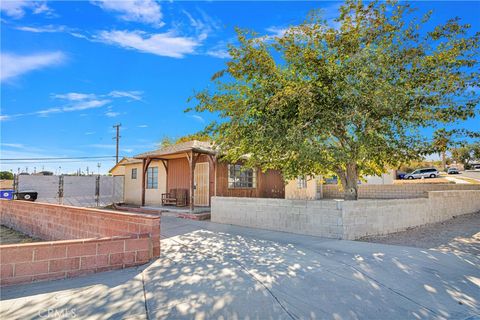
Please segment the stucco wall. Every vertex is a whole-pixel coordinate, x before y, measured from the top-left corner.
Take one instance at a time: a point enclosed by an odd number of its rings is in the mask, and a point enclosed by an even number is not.
[[[321,195],[320,192],[321,188],[317,188],[318,182],[317,178],[308,177],[306,182],[307,182],[306,188],[299,188],[297,179],[289,180],[285,187],[285,199],[292,199],[311,200],[320,199]]]
[[[466,190],[464,191],[437,191],[429,192],[427,198],[409,199],[394,199],[346,201],[340,200],[323,200],[311,201],[305,200],[232,198],[216,197],[212,198],[211,221],[257,228],[342,239],[355,239],[369,235],[379,235],[406,230],[407,228],[446,220],[458,215],[480,211],[480,190]]]
[[[297,179],[287,181],[285,188],[285,199],[312,200],[324,198],[324,186],[326,191],[325,198],[333,199],[343,198],[343,194],[337,185],[321,185],[322,177],[320,176],[307,178],[307,188],[298,188]],[[371,194],[370,190],[381,190],[382,185],[392,185],[395,178],[396,171],[392,170],[380,176],[365,176],[359,187],[360,189],[364,189],[361,194],[362,198],[366,198]],[[379,198],[391,198],[389,195],[382,197],[380,194]],[[369,186],[373,186],[373,188],[368,188]]]
[[[125,165],[124,190],[124,203],[134,204],[141,205],[141,184],[142,178],[141,180],[142,170],[142,164],[131,164]],[[137,168],[137,178],[132,180],[131,173],[133,168]]]
[[[125,166],[125,175],[124,198],[124,202],[130,204],[141,205],[142,187],[142,164],[130,164]],[[145,205],[161,205],[161,194],[166,192],[166,172],[164,167],[161,161],[152,161],[148,167],[158,167],[158,189],[146,189],[145,194]],[[132,180],[131,176],[131,172],[133,168],[137,168],[137,178]]]

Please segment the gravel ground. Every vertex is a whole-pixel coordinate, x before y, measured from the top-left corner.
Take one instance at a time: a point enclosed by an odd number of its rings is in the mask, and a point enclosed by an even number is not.
[[[17,231],[7,227],[3,225],[0,225],[0,244],[2,245],[11,244],[24,243],[42,241],[41,239],[38,239],[30,237],[29,236]]]
[[[462,215],[446,221],[410,229],[406,231],[394,233],[383,236],[370,236],[359,239],[359,241],[371,242],[395,245],[411,246],[420,248],[435,249],[445,252],[463,253],[467,253],[480,256],[480,212]]]

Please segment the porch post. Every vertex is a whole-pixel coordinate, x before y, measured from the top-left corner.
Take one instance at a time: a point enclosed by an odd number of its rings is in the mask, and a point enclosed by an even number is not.
[[[195,183],[194,178],[195,166],[197,161],[200,156],[200,153],[195,154],[193,150],[192,150],[189,155],[187,152],[187,160],[189,161],[190,171],[190,176],[189,174],[190,182],[190,188],[189,186],[190,192],[190,196],[189,207],[191,212],[195,211],[194,210],[194,197]]]
[[[166,189],[165,189],[167,193],[169,192],[168,189],[168,160],[165,160],[163,159],[161,160],[165,169],[165,175],[166,173],[165,181],[165,185]]]
[[[217,189],[216,191],[217,183],[217,158],[214,156],[210,154],[209,153],[208,158],[209,161],[212,165],[213,170],[214,178],[213,176],[214,182],[213,188],[214,186],[213,195],[216,196]],[[209,192],[209,206],[211,206],[211,202],[210,191]],[[209,187],[210,185],[210,177],[211,179],[210,173],[210,169],[209,172]]]
[[[143,207],[145,204],[145,199],[146,179],[146,175],[148,168],[148,167],[151,162],[151,158],[144,158],[142,162],[142,197],[141,202]]]
[[[194,210],[194,175],[195,167],[194,158],[194,154],[192,150],[188,158],[190,169],[189,182],[189,207],[191,212],[195,211]]]
[[[145,204],[145,183],[146,165],[146,158],[142,159],[142,180],[141,201],[141,205],[144,206]]]

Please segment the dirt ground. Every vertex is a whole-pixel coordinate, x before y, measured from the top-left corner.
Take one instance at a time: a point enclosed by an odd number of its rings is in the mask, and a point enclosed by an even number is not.
[[[384,236],[371,236],[360,239],[362,241],[396,245],[400,245],[431,249],[436,249],[444,252],[467,253],[480,256],[480,212],[462,215],[446,221],[410,229],[406,231],[394,233]]]
[[[437,178],[417,179],[411,179],[413,180],[408,179],[404,180],[394,180],[394,184],[455,184],[455,182],[449,181],[449,180],[442,177]]]
[[[26,243],[30,242],[43,241],[40,239],[38,239],[30,237],[29,236],[17,231],[7,227],[3,225],[0,225],[0,244],[3,245],[9,244]]]

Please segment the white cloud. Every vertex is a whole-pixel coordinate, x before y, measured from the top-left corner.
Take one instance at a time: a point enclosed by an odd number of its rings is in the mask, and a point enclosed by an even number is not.
[[[58,113],[62,112],[62,108],[50,108],[46,109],[38,111],[31,113],[32,115],[36,115],[40,116],[45,117],[52,113]]]
[[[187,11],[183,10],[183,12],[187,17],[189,21],[190,25],[194,30],[200,40],[203,40],[207,38],[209,34],[210,34],[215,30],[220,29],[219,24],[217,21],[205,13],[204,11],[197,9],[200,14],[201,18],[195,18]]]
[[[154,0],[124,0],[120,1],[104,0],[99,1],[92,1],[92,3],[107,11],[119,13],[120,19],[127,21],[139,22],[159,27],[163,26],[162,17],[163,17],[159,3]]]
[[[88,131],[90,132],[85,132],[85,135],[92,135],[96,133],[97,132]]]
[[[19,26],[14,28],[21,31],[29,32],[38,33],[51,33],[66,32],[70,29],[65,26],[61,25],[57,26],[53,25],[48,25],[44,26],[35,27],[29,26]]]
[[[146,128],[149,126],[145,124],[141,124],[143,125],[139,125],[138,128]]]
[[[7,115],[0,116],[0,120],[10,120],[25,116],[35,116],[46,117],[52,114],[56,114],[68,112],[72,112],[100,108],[107,106],[105,115],[109,117],[115,117],[121,114],[120,113],[112,111],[113,107],[107,105],[116,99],[124,99],[128,98],[137,101],[142,101],[142,96],[143,92],[139,91],[124,91],[114,90],[107,94],[82,93],[76,92],[72,92],[60,94],[53,94],[50,96],[54,99],[61,100],[63,105],[44,109],[28,113]]]
[[[4,147],[8,147],[18,149],[25,149],[25,146],[23,144],[13,143],[1,143],[1,146]]]
[[[0,81],[3,81],[17,77],[25,73],[36,70],[63,63],[65,61],[66,57],[64,53],[58,51],[56,52],[41,53],[28,55],[19,55],[7,53],[2,53],[0,57],[1,61],[1,70]]]
[[[232,58],[231,57],[227,49],[211,49],[206,52],[207,55],[217,58],[224,59]]]
[[[204,122],[206,121],[203,119],[204,118],[198,115],[191,115],[191,117],[198,121],[203,123]]]
[[[188,54],[194,53],[196,47],[200,45],[200,41],[196,39],[188,37],[177,36],[170,32],[154,34],[148,34],[142,31],[121,31],[116,30],[112,31],[101,31],[96,38],[96,40],[109,44],[117,45],[118,46],[129,49],[134,49],[142,52],[154,54],[156,55],[177,58],[181,58]]]
[[[119,115],[121,114],[118,112],[114,112],[108,111],[110,112],[106,112],[105,115],[108,117],[113,118],[118,116]]]
[[[143,92],[139,91],[122,91],[114,90],[109,93],[109,96],[116,98],[121,98],[123,97],[130,98],[137,101],[142,101],[142,96]]]
[[[104,100],[98,100],[94,99],[94,100],[81,101],[77,101],[67,105],[68,106],[50,108],[33,112],[27,115],[36,115],[44,117],[51,114],[69,112],[79,111],[98,108],[105,106],[112,101],[106,99]]]
[[[67,107],[63,107],[61,111],[67,112],[85,110],[89,109],[102,107],[106,105],[112,101],[107,99],[106,99],[104,100],[92,100],[79,102]]]
[[[71,92],[71,93],[62,94],[58,94],[54,95],[54,98],[67,100],[74,101],[80,101],[88,99],[92,99],[96,98],[96,95],[94,94],[88,94]]]
[[[53,15],[53,10],[47,6],[46,1],[18,0],[13,1],[11,0],[2,1],[0,8],[0,11],[4,13],[8,16],[14,19],[19,19],[23,17],[27,11],[31,10],[33,14],[40,14]]]
[[[281,37],[287,32],[288,28],[273,26],[268,28],[267,27],[266,31],[269,32],[271,37]]]

